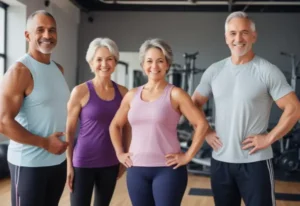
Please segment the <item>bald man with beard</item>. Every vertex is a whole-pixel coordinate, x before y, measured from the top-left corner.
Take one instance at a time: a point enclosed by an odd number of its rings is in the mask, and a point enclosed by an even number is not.
[[[11,196],[12,206],[57,206],[64,188],[66,177],[66,162],[65,151],[68,145],[65,141],[64,133],[66,123],[67,111],[66,107],[70,92],[63,75],[63,68],[51,59],[51,54],[57,43],[57,37],[56,22],[53,16],[49,13],[43,10],[39,10],[30,15],[27,21],[27,27],[25,32],[25,36],[29,46],[27,54],[25,54],[10,67],[4,77],[0,87],[0,132],[10,139],[8,151],[8,159],[11,176]]]

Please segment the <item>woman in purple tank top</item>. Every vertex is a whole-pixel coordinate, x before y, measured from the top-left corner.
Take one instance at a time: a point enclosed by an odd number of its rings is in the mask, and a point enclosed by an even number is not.
[[[107,38],[97,38],[90,43],[86,56],[86,60],[95,76],[94,78],[86,82],[75,87],[72,92],[68,105],[68,113],[66,135],[69,146],[67,150],[67,181],[71,194],[71,206],[90,206],[93,189],[95,186],[95,199],[93,206],[108,206],[111,200],[115,187],[117,179],[125,171],[124,166],[120,167],[111,140],[109,132],[109,126],[121,103],[123,97],[128,90],[124,87],[115,83],[111,79],[111,75],[114,71],[119,58],[118,46],[111,40]],[[78,120],[80,126],[75,145],[75,136]],[[128,129],[122,134],[129,134]]]
[[[197,153],[205,139],[205,135],[209,127],[207,122],[203,113],[196,108],[188,94],[180,88],[171,85],[165,80],[166,74],[172,62],[172,51],[169,45],[162,40],[158,39],[152,39],[144,42],[140,49],[140,62],[143,69],[148,77],[148,81],[146,84],[131,90],[126,94],[123,101],[110,126],[110,135],[119,161],[127,167],[127,185],[131,201],[134,206],[180,206],[187,183],[187,174],[186,165],[193,157]],[[192,145],[186,153],[182,153],[177,135],[177,126],[181,115],[184,115],[195,128]],[[123,151],[121,129],[125,126],[128,121],[132,129],[132,137],[129,152]]]

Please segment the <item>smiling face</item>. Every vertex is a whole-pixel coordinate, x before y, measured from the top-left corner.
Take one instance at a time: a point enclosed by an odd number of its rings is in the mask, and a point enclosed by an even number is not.
[[[241,57],[247,55],[251,50],[252,52],[252,45],[255,43],[257,36],[256,32],[251,29],[251,21],[245,18],[233,18],[228,22],[227,26],[227,30],[225,34],[226,43],[231,51],[232,56]]]
[[[55,20],[51,17],[44,14],[36,14],[30,21],[27,26],[27,29],[25,33],[26,40],[28,41],[29,45],[30,48],[43,54],[51,54],[57,43],[57,37],[56,24]]]
[[[157,48],[151,48],[149,49],[148,49],[145,55],[144,60],[142,65],[145,72],[149,79],[157,81],[160,80],[164,79],[166,74],[169,67],[165,56],[161,50]]]
[[[89,63],[93,73],[94,73],[100,77],[110,77],[113,72],[115,71],[116,63],[115,57],[112,54],[107,47],[101,47],[96,50],[96,51],[93,58]]]

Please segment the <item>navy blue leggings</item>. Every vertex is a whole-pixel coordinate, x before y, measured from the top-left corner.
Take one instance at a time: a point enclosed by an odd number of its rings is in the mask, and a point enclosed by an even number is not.
[[[175,170],[171,167],[132,167],[127,169],[127,185],[130,198],[133,206],[180,206],[187,184],[187,171],[185,166],[183,166]]]

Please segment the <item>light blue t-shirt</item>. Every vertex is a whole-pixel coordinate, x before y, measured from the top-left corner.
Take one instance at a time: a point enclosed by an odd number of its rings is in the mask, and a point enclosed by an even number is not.
[[[33,91],[26,97],[25,97],[20,110],[15,120],[31,133],[45,138],[55,132],[65,132],[67,113],[67,102],[70,95],[70,91],[62,73],[57,66],[52,60],[50,64],[44,64],[37,61],[26,53],[23,57],[18,60],[30,70],[34,84]],[[34,167],[40,167],[57,165],[63,162],[66,158],[65,153],[58,155],[54,155],[39,147],[23,144],[11,140],[8,149],[8,161],[12,164],[19,166]],[[65,140],[65,136],[60,139]]]
[[[293,91],[282,72],[274,65],[259,56],[255,56],[250,62],[240,65],[234,65],[229,57],[211,65],[204,73],[196,90],[200,95],[208,97],[212,94],[214,99],[216,112],[215,113],[215,127],[217,135],[220,139],[223,145],[217,152],[213,151],[212,157],[219,161],[231,163],[246,163],[264,160],[272,158],[273,154],[271,146],[265,149],[257,151],[257,152],[249,156],[249,150],[242,150],[242,143],[245,138],[251,135],[262,134],[268,133],[267,131],[272,103]]]

